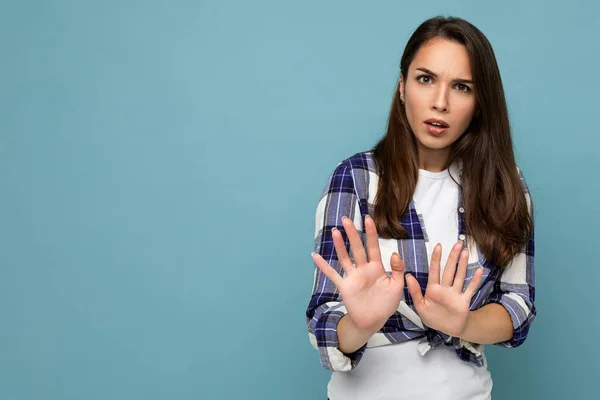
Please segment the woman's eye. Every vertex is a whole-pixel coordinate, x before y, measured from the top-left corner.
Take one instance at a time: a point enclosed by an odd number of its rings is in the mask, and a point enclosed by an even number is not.
[[[423,75],[417,78],[418,81],[422,83],[429,83],[431,82],[431,78],[429,76]]]
[[[468,92],[470,91],[470,87],[464,84],[459,84],[458,83],[457,88],[459,91]]]

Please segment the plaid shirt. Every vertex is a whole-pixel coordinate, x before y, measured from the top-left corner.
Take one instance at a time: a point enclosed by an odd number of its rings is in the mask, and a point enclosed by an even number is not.
[[[439,344],[453,348],[461,359],[481,367],[485,364],[481,345],[468,342],[432,329],[424,325],[416,312],[406,286],[398,309],[368,342],[352,354],[342,353],[338,348],[337,323],[347,312],[337,287],[315,266],[312,294],[306,313],[306,319],[310,343],[319,351],[322,367],[334,371],[347,371],[356,367],[366,348],[398,343],[416,339],[420,340],[418,347],[422,355]],[[467,236],[461,190],[459,186],[458,230],[459,237],[470,251],[467,274],[464,285],[468,285],[478,267],[483,267],[483,275],[479,288],[472,298],[470,309],[474,310],[490,303],[498,303],[504,306],[510,315],[513,326],[512,339],[496,344],[505,347],[516,347],[524,342],[536,313],[534,302],[534,235],[504,271],[487,261],[471,237]],[[331,175],[317,207],[314,251],[318,253],[343,276],[343,271],[337,257],[331,234],[332,228],[337,227],[342,233],[349,252],[349,243],[341,221],[343,215],[354,221],[364,243],[365,237],[363,222],[366,215],[373,215],[373,206],[379,178],[371,151],[356,154],[340,163]],[[429,264],[426,247],[428,241],[421,215],[417,214],[413,200],[400,221],[409,234],[407,239],[378,239],[386,273],[391,274],[389,262],[393,252],[398,252],[405,263],[406,273],[410,272],[418,281],[423,291],[427,285]],[[530,212],[533,216],[533,206],[523,174],[518,170]]]

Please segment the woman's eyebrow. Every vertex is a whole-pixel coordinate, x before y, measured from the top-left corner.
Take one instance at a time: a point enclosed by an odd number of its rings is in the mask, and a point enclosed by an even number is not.
[[[419,67],[415,69],[426,73],[436,78],[437,78],[438,75],[430,70],[424,67]],[[463,83],[473,84],[473,81],[469,79],[462,78],[458,78],[453,80],[456,82]]]

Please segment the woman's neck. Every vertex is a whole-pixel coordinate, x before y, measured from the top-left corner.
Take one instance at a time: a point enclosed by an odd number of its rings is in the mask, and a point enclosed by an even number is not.
[[[431,172],[440,172],[444,170],[448,167],[449,152],[447,149],[435,150],[428,149],[424,151],[419,151],[419,169],[425,170]]]

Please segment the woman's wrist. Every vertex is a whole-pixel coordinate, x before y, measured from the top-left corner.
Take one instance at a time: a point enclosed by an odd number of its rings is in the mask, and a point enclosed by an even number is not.
[[[379,329],[362,329],[358,328],[350,316],[347,314],[340,319],[337,327],[338,341],[338,346],[339,350],[346,354],[349,354],[354,352],[361,348]]]

